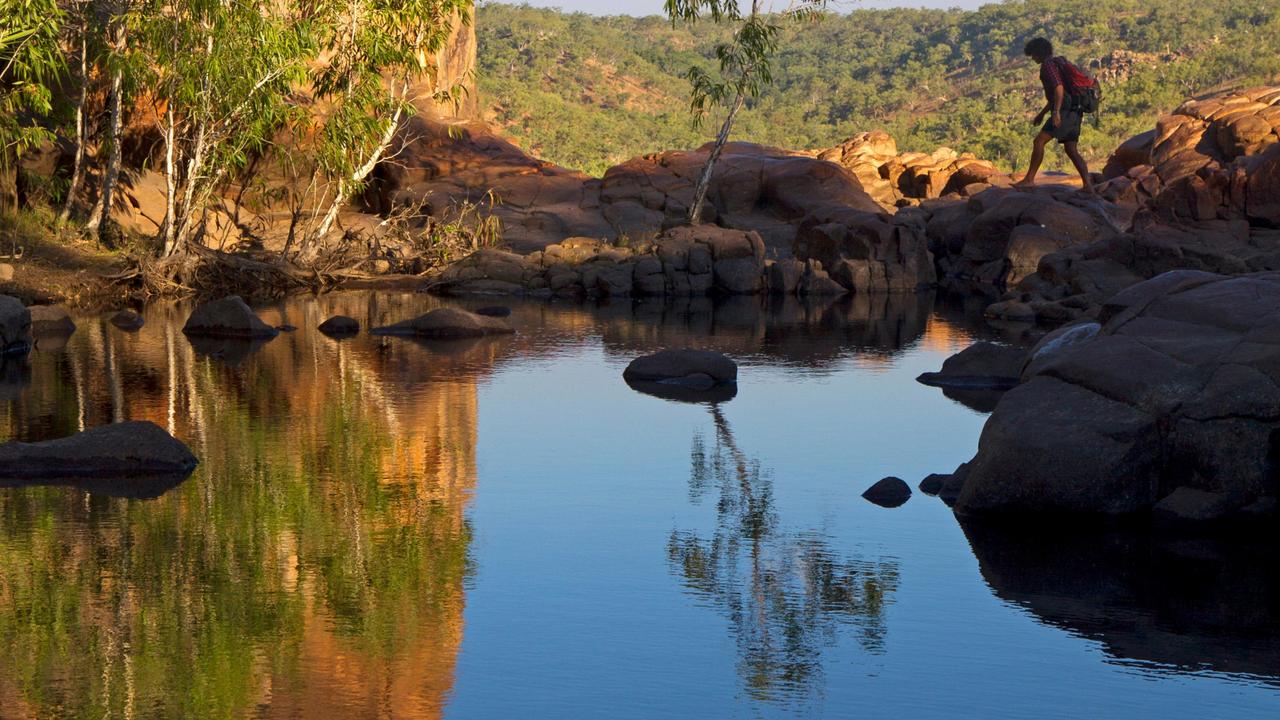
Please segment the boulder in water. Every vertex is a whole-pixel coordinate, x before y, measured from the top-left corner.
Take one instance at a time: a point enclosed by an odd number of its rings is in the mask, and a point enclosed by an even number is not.
[[[270,339],[277,335],[278,331],[261,320],[239,296],[230,296],[225,298],[200,305],[192,312],[183,329],[184,333],[190,336],[236,339]]]
[[[122,477],[135,475],[184,474],[191,472],[199,462],[187,446],[153,423],[146,421],[130,421],[95,427],[68,437],[36,443],[10,442],[0,444],[0,478],[12,479],[83,478]]]
[[[906,482],[896,477],[886,477],[874,484],[862,494],[863,498],[876,505],[887,508],[896,508],[906,503],[911,495],[911,491]]]
[[[705,390],[720,384],[737,382],[737,364],[723,353],[703,350],[671,349],[637,358],[630,363],[624,372],[624,379],[647,382],[659,382]]]
[[[118,328],[127,332],[135,332],[139,330],[144,326],[145,322],[144,318],[136,312],[127,309],[116,312],[110,319],[111,324]]]
[[[514,332],[510,325],[501,319],[484,316],[455,308],[439,308],[413,319],[374,329],[370,333],[377,335],[409,336],[433,339],[452,339],[469,338],[500,334],[508,334]]]
[[[1006,390],[1017,385],[1026,359],[1026,352],[1022,349],[985,342],[978,342],[944,361],[941,371],[921,374],[917,379],[921,383],[937,387],[990,390]]]
[[[75,330],[76,326],[65,309],[54,305],[34,305],[28,308],[31,316],[31,331],[33,336],[39,337],[71,335]]]
[[[359,322],[355,319],[348,316],[336,315],[326,320],[318,326],[319,331],[330,336],[350,336],[358,334],[360,327]]]

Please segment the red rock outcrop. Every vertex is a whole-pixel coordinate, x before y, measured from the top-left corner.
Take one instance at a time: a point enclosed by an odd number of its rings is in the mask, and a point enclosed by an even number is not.
[[[895,140],[882,130],[857,134],[840,145],[818,153],[817,158],[836,163],[850,170],[858,179],[864,190],[878,202],[888,208],[910,205],[919,200],[935,198],[950,194],[971,195],[993,185],[1007,185],[1010,181],[993,163],[978,159],[971,153],[960,154],[944,146],[928,154],[919,152],[899,153]]]

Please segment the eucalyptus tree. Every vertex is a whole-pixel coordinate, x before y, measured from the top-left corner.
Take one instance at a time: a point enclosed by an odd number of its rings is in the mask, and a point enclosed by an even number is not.
[[[665,0],[665,12],[673,24],[681,23],[692,24],[704,19],[735,26],[729,42],[717,44],[714,50],[717,67],[714,73],[696,65],[687,70],[686,77],[691,85],[690,108],[697,124],[715,107],[725,108],[725,115],[705,165],[697,182],[688,217],[690,224],[700,223],[702,207],[715,166],[730,135],[735,118],[749,98],[756,98],[773,82],[772,63],[778,48],[783,22],[817,20],[826,6],[828,0],[794,0],[785,9],[775,10],[763,0],[750,0],[749,10],[744,14],[738,0]]]
[[[317,26],[322,63],[314,72],[311,90],[323,114],[316,131],[313,161],[319,182],[317,210],[305,239],[312,249],[330,232],[342,207],[363,187],[374,168],[393,154],[392,148],[403,121],[415,111],[415,103],[428,100],[434,103],[459,101],[461,91],[457,86],[441,87],[435,59],[446,47],[457,25],[470,23],[471,0],[320,0],[306,3]]]
[[[24,150],[52,138],[52,132],[39,121],[51,111],[51,85],[64,68],[64,59],[58,44],[63,15],[55,0],[0,0],[0,171],[16,180],[18,158]]]
[[[76,95],[73,105],[73,152],[72,171],[59,217],[59,222],[65,222],[69,219],[76,195],[85,173],[88,132],[87,104],[90,81],[90,68],[96,60],[90,56],[91,48],[95,46],[91,37],[95,32],[93,5],[92,0],[70,0],[63,44],[75,52],[75,66],[73,74]]]
[[[315,55],[309,23],[285,6],[260,0],[146,0],[130,10],[125,21],[134,39],[130,63],[150,101],[149,113],[162,139],[167,211],[161,224],[162,255],[168,257],[186,249],[204,233],[207,211],[227,182],[255,155],[267,152],[278,133],[295,119],[299,107],[291,100],[293,87],[305,81],[307,64]]]

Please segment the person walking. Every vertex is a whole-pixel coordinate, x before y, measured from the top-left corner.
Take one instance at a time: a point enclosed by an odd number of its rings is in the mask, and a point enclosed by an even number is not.
[[[1037,174],[1043,161],[1046,147],[1051,140],[1058,141],[1080,175],[1084,191],[1093,194],[1095,190],[1086,162],[1079,152],[1078,145],[1085,111],[1080,98],[1084,92],[1096,86],[1095,82],[1062,56],[1054,56],[1052,43],[1047,38],[1037,37],[1026,44],[1023,52],[1040,66],[1039,76],[1044,88],[1047,104],[1035,118],[1034,124],[1045,123],[1034,139],[1031,160],[1025,176],[1013,186],[1021,188],[1034,187]]]

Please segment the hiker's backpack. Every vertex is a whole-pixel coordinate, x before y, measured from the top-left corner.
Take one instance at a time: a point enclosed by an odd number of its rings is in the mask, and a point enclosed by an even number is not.
[[[1067,93],[1071,98],[1073,108],[1085,114],[1095,114],[1099,112],[1102,95],[1100,83],[1077,66],[1063,58],[1055,58],[1060,75],[1063,79]]]

